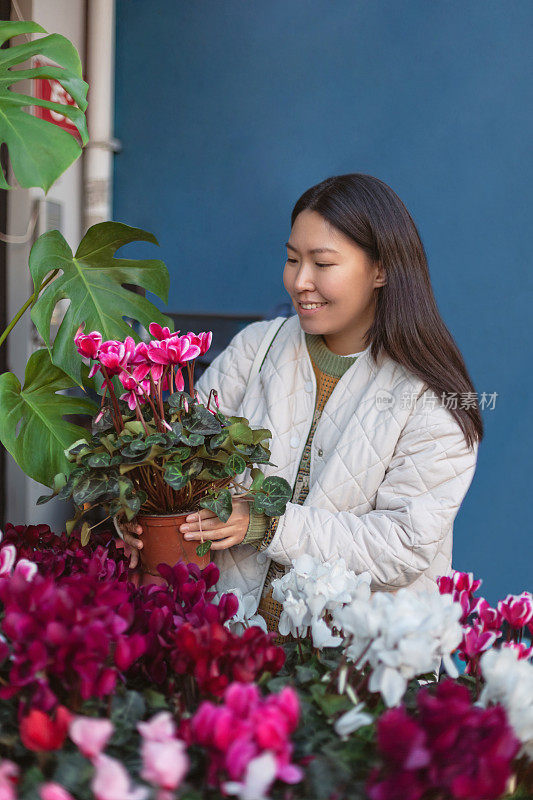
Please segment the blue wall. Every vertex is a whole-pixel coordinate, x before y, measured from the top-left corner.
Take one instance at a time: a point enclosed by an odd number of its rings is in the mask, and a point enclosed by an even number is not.
[[[124,146],[115,163],[115,219],[155,232],[172,276],[170,310],[264,313],[285,299],[281,278],[291,207],[302,191],[329,175],[355,171],[373,174],[389,183],[406,203],[418,226],[428,253],[433,285],[441,313],[461,348],[478,392],[498,392],[494,410],[485,410],[486,437],[481,446],[477,472],[455,524],[455,567],[481,575],[488,600],[532,588],[531,455],[532,444],[531,315],[533,296],[530,237],[533,184],[531,153],[533,110],[531,35],[533,4],[528,0],[437,1],[357,0],[210,0],[117,0],[116,134]],[[138,248],[135,253],[153,253],[153,248]]]

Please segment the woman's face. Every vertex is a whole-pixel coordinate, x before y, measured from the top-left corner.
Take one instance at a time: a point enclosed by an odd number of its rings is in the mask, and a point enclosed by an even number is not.
[[[297,311],[302,329],[307,333],[323,335],[328,348],[341,356],[365,350],[364,335],[372,323],[374,317],[377,289],[385,283],[385,277],[380,265],[372,262],[368,255],[350,239],[331,225],[317,211],[305,210],[298,215],[293,225],[287,246],[288,254],[283,277],[284,285]]]

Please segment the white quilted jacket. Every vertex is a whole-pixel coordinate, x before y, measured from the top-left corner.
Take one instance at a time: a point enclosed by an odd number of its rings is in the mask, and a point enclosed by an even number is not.
[[[342,557],[355,573],[371,571],[373,589],[393,591],[408,585],[419,590],[436,590],[435,577],[450,572],[454,519],[472,480],[476,464],[478,445],[469,450],[459,425],[424,382],[384,354],[375,363],[368,347],[338,382],[323,411],[313,438],[310,471],[310,491],[303,505],[289,503],[270,544],[261,552],[248,543],[213,553],[221,572],[218,589],[225,592],[238,587],[259,602],[270,559],[284,565],[305,552],[324,561]],[[255,322],[239,332],[199,379],[197,389],[204,402],[211,388],[217,389],[222,412],[247,417],[253,427],[266,427],[272,431],[271,460],[277,467],[261,467],[266,474],[281,475],[293,486],[313,415],[317,384],[298,317],[292,317],[284,324],[270,349],[260,371],[247,386],[254,358],[271,322]]]

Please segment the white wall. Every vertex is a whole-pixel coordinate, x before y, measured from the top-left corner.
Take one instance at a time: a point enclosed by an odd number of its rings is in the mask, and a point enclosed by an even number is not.
[[[35,502],[38,496],[49,491],[43,486],[26,477],[8,454],[6,460],[6,520],[18,524],[48,523],[58,532],[64,529],[64,522],[70,515],[70,508],[66,503],[53,502],[43,506],[36,506]],[[71,40],[78,50],[83,63],[85,44],[85,0],[17,0],[24,19],[36,21],[50,33],[61,33]],[[80,158],[63,175],[49,191],[47,198],[59,203],[61,207],[61,231],[71,247],[76,248],[81,238],[82,230],[82,162]],[[34,240],[43,230],[41,219],[34,235],[29,242],[22,244],[9,244],[7,250],[7,274],[8,318],[12,318],[31,294],[31,281],[28,268],[29,253]],[[39,344],[30,316],[27,312],[8,339],[8,368],[23,381],[25,365],[30,354]],[[8,234],[20,234],[25,232],[35,202],[45,197],[41,190],[12,189],[8,198]],[[12,19],[18,19],[13,12]]]

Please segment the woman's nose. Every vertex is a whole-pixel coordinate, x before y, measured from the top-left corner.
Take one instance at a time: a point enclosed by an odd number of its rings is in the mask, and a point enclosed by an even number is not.
[[[314,288],[314,283],[312,270],[309,266],[302,264],[299,268],[295,280],[294,287],[297,292],[307,291]]]

